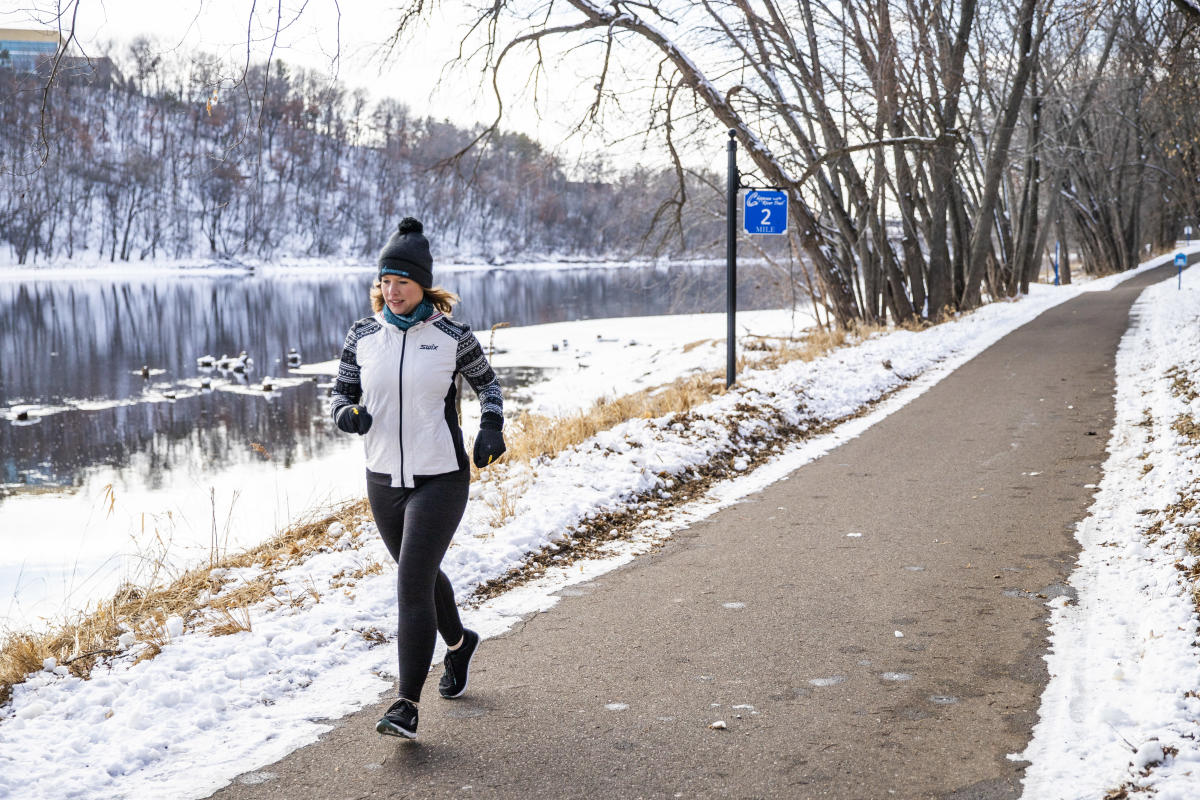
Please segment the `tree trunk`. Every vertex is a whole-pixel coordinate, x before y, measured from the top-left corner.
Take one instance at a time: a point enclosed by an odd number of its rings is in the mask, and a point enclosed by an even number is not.
[[[979,288],[991,242],[994,212],[998,198],[1000,183],[1007,161],[1009,148],[1035,60],[1033,28],[1036,0],[1023,0],[1017,17],[1018,33],[1018,64],[997,131],[992,140],[984,176],[984,188],[975,217],[966,263],[966,279],[959,301],[962,308],[973,308],[980,303]]]
[[[953,189],[956,155],[954,143],[946,138],[935,149],[932,166],[934,200],[929,241],[929,290],[930,318],[940,320],[946,312],[954,310],[958,293],[955,288],[949,246],[949,220]],[[943,133],[947,133],[957,127],[958,109],[963,81],[963,65],[976,5],[975,0],[963,0],[960,9],[959,23],[947,63],[944,68],[946,88],[940,118]]]

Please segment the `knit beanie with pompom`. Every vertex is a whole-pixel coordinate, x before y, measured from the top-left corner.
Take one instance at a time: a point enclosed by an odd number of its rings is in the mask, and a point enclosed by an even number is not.
[[[423,227],[421,222],[411,217],[404,217],[382,250],[378,260],[380,278],[385,274],[393,274],[413,280],[424,288],[430,288],[432,284],[432,268],[433,264],[428,240],[423,234]]]

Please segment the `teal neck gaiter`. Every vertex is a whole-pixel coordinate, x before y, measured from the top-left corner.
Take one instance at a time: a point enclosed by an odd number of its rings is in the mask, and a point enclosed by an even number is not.
[[[398,315],[392,312],[385,302],[383,309],[383,315],[385,320],[403,331],[429,318],[434,312],[434,306],[426,297],[407,315]]]

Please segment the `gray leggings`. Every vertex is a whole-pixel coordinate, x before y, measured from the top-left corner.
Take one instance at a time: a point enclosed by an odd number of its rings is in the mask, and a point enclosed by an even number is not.
[[[464,630],[456,608],[453,589],[440,564],[463,515],[468,497],[468,472],[464,470],[427,479],[415,488],[397,488],[368,481],[367,492],[369,503],[381,537],[397,565],[398,630],[398,695],[418,703],[431,664],[437,631],[448,644],[455,644],[462,638]]]

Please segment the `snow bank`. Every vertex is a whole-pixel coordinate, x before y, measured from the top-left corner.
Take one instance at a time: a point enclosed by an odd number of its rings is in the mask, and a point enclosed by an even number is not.
[[[1108,446],[1109,458],[1088,517],[1077,527],[1076,536],[1083,549],[1070,581],[1078,597],[1073,603],[1061,597],[1051,602],[1051,651],[1047,658],[1050,677],[1031,743],[1018,758],[1032,762],[1026,773],[1024,797],[1030,800],[1069,800],[1100,797],[1124,784],[1151,790],[1157,800],[1200,798],[1200,697],[1200,653],[1195,646],[1200,632],[1188,585],[1178,567],[1193,567],[1196,559],[1185,551],[1186,536],[1200,525],[1200,514],[1189,510],[1173,517],[1164,511],[1181,496],[1200,492],[1200,442],[1190,440],[1171,427],[1180,414],[1200,415],[1200,401],[1179,394],[1172,369],[1180,366],[1188,381],[1200,381],[1200,274],[1194,269],[1184,275],[1180,290],[1174,277],[1147,289],[1131,310],[1131,323],[1117,354],[1116,420]]]

